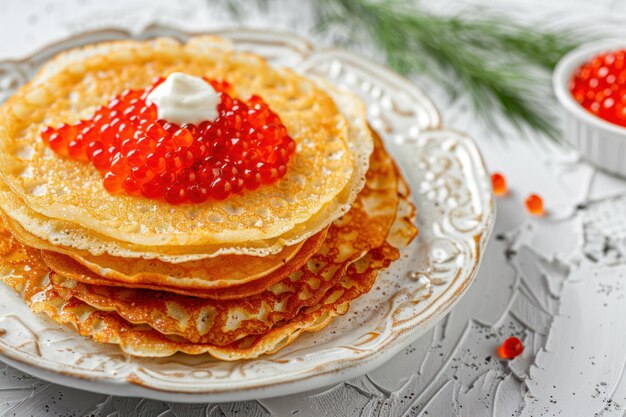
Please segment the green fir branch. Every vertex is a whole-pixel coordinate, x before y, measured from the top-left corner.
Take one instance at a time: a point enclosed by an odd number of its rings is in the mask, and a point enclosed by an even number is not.
[[[494,126],[496,111],[502,112],[519,130],[528,127],[557,138],[556,131],[542,97],[548,93],[547,75],[565,53],[577,46],[580,36],[572,31],[553,31],[522,25],[505,16],[499,16],[482,9],[463,14],[445,15],[430,13],[412,0],[318,0],[313,3],[318,17],[317,31],[325,32],[335,29],[347,34],[350,39],[376,46],[385,56],[388,65],[403,75],[423,74],[444,86],[453,97],[467,92],[476,112]],[[225,0],[232,6],[238,0]]]

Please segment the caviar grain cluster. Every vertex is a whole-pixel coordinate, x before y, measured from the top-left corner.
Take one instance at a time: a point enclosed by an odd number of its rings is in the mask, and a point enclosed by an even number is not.
[[[263,184],[272,184],[286,175],[289,158],[295,151],[295,142],[289,135],[279,116],[258,96],[253,96],[245,102],[230,96],[228,83],[207,80],[221,95],[218,111],[218,118],[214,121],[180,126],[158,119],[156,105],[145,102],[148,94],[165,80],[159,77],[151,87],[143,90],[127,90],[111,99],[108,104],[99,108],[91,119],[80,121],[73,125],[65,124],[57,128],[47,127],[42,132],[42,139],[59,155],[81,161],[90,161],[103,176],[103,184],[108,192],[138,195],[153,199],[164,199],[171,204],[202,203],[209,199],[224,200],[232,194],[256,189]]]

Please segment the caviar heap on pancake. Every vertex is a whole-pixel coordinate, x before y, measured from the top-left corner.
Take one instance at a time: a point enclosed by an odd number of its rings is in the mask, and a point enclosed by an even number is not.
[[[601,54],[593,58],[577,69],[570,83],[569,88],[576,101],[590,112],[603,119],[612,123],[626,127],[626,48]]]
[[[146,99],[166,78],[158,78],[150,88],[142,90],[127,90],[111,99],[108,104],[99,108],[91,118],[72,125],[65,124],[57,128],[47,127],[41,133],[42,138],[56,154],[81,161],[89,161],[103,176],[103,185],[109,193],[124,193],[155,199],[164,199],[171,204],[202,203],[209,199],[224,200],[234,193],[256,189],[263,184],[273,184],[286,174],[288,161],[296,146],[280,119],[259,96],[252,96],[245,102],[229,95],[229,84],[222,81],[206,80],[220,95],[216,119],[195,124],[188,123],[181,126],[159,118],[156,105]]]

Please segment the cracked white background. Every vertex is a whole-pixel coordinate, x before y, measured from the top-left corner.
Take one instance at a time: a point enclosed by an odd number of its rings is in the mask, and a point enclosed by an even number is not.
[[[474,284],[454,310],[436,327],[376,371],[334,387],[288,397],[239,403],[190,405],[114,397],[71,389],[41,381],[0,363],[0,415],[13,416],[231,416],[295,415],[300,416],[567,416],[626,416],[626,181],[606,175],[582,161],[573,150],[549,143],[533,134],[522,136],[501,120],[499,132],[490,131],[470,112],[466,96],[451,101],[441,89],[418,77],[414,81],[428,93],[442,113],[444,125],[467,133],[478,141],[489,170],[504,172],[511,190],[507,197],[497,199],[497,219],[493,236]],[[197,31],[236,24],[224,12],[206,0],[167,1],[81,0],[55,1],[0,0],[0,59],[19,58],[68,35],[90,29],[105,27],[140,28],[154,21]],[[438,1],[438,12],[457,11],[468,5],[484,5],[534,24],[578,26],[624,38],[626,34],[626,0],[529,0],[485,0],[481,1]],[[254,10],[242,20],[250,26],[292,30],[306,35],[323,45],[333,42],[333,37],[316,38],[311,29],[313,18],[309,1],[270,0],[269,12]],[[522,356],[508,362],[498,360],[494,349],[509,335],[521,337],[526,348]],[[522,205],[523,198],[532,191],[543,195],[549,215],[540,219],[528,217]],[[376,57],[377,51],[363,48],[360,52]]]

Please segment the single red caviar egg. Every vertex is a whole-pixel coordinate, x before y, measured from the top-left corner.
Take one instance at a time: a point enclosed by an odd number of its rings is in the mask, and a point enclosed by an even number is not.
[[[525,205],[528,212],[533,215],[538,216],[543,216],[545,213],[545,211],[542,197],[536,194],[530,194],[525,201]]]
[[[254,95],[245,101],[229,96],[230,85],[224,81],[207,80],[220,95],[220,102],[217,107],[218,116],[215,120],[180,126],[159,119],[156,105],[146,103],[147,95],[165,79],[159,77],[150,88],[139,90],[127,90],[111,99],[108,104],[97,109],[91,119],[81,120],[73,125],[65,124],[56,128],[47,126],[41,133],[42,140],[58,155],[80,161],[89,161],[102,175],[104,188],[111,194],[122,193],[154,199],[163,199],[171,204],[202,203],[209,199],[223,200],[235,193],[256,189],[263,184],[272,184],[286,175],[289,158],[295,153],[296,145],[278,115],[272,111],[262,98]]]
[[[586,62],[576,70],[569,84],[569,89],[575,100],[583,106],[588,111],[609,122],[626,127],[626,49],[621,49],[600,54]]]
[[[524,347],[522,341],[516,337],[513,336],[508,338],[498,347],[497,352],[498,356],[503,359],[513,359],[522,354],[524,350]]]
[[[493,191],[496,196],[502,196],[506,195],[508,190],[507,185],[506,179],[500,172],[496,172],[491,175],[491,179]]]

